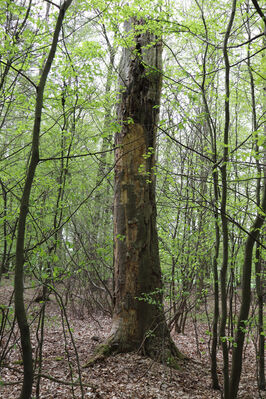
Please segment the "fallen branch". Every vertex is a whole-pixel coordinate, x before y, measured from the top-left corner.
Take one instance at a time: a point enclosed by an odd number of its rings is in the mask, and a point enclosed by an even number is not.
[[[43,378],[48,379],[56,383],[61,384],[68,386],[80,386],[80,382],[70,382],[66,381],[53,377],[49,375],[43,374],[37,374],[39,375],[35,375],[34,378],[40,377]],[[81,384],[85,387],[91,388],[94,390],[96,390],[96,388],[94,385],[90,384],[87,384],[83,383]]]

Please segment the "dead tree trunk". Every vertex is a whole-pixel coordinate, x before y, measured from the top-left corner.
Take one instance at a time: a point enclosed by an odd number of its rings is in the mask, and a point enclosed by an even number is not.
[[[181,356],[171,339],[164,315],[162,299],[162,286],[156,223],[155,184],[155,165],[156,125],[158,120],[161,86],[161,62],[162,48],[161,41],[144,28],[145,22],[132,18],[125,25],[127,35],[133,34],[133,38],[128,47],[123,50],[120,66],[120,73],[119,84],[121,92],[117,115],[121,128],[115,138],[116,152],[114,214],[114,239],[115,293],[115,306],[111,334],[104,349],[107,352],[126,352],[141,349],[141,352],[157,360],[174,366],[177,358]]]

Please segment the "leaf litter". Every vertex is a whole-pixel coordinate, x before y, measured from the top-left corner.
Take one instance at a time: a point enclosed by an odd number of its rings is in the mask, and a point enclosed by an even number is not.
[[[184,334],[172,334],[173,338],[178,348],[186,355],[188,360],[180,362],[180,370],[175,370],[136,353],[118,354],[100,361],[88,368],[82,368],[94,351],[98,344],[107,337],[111,326],[111,317],[100,315],[95,316],[86,315],[81,317],[72,312],[68,312],[68,319],[78,355],[78,359],[69,333],[66,329],[65,322],[63,327],[57,305],[53,299],[47,303],[41,374],[39,399],[68,399],[72,398],[111,399],[210,399],[221,398],[221,392],[211,388],[210,358],[209,356],[207,326],[202,323],[198,323],[196,337],[193,321],[189,318]],[[18,342],[8,353],[1,369],[0,381],[10,384],[0,386],[0,399],[6,399],[18,398],[21,386],[22,376],[21,356]],[[266,396],[258,393],[256,378],[256,360],[254,346],[251,342],[246,346],[242,375],[239,392],[239,399],[260,399]],[[36,352],[38,345],[36,337],[36,321],[31,324],[33,350]],[[222,356],[219,350],[218,355],[218,373],[220,382],[222,385]],[[37,312],[41,304],[35,305],[35,309],[30,308],[31,313]],[[18,332],[14,330],[13,341],[18,340]],[[80,369],[82,384],[82,390],[79,383],[79,374],[78,369]],[[32,397],[36,396],[36,378]],[[38,374],[38,361],[34,372]]]

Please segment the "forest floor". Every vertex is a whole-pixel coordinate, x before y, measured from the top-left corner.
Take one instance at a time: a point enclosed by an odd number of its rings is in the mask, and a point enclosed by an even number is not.
[[[221,393],[211,388],[209,351],[208,346],[209,336],[207,332],[208,328],[204,321],[198,321],[196,326],[192,319],[188,319],[185,330],[185,334],[173,334],[173,338],[180,350],[189,358],[180,364],[180,370],[175,370],[134,353],[116,355],[99,362],[88,368],[81,368],[93,354],[94,350],[99,343],[104,341],[110,331],[111,319],[106,316],[79,314],[70,310],[67,317],[70,328],[68,332],[66,319],[62,322],[62,314],[56,300],[52,298],[46,305],[45,328],[43,351],[42,377],[40,381],[40,399],[92,398],[105,399],[161,399],[165,398],[182,399],[208,399],[221,398]],[[6,356],[5,363],[0,371],[0,381],[10,384],[0,386],[0,399],[6,399],[18,398],[21,385],[16,383],[22,378],[21,356],[17,345]],[[258,394],[256,379],[256,369],[254,345],[250,341],[245,350],[245,357],[239,393],[239,399],[252,399],[263,398],[262,394]],[[38,317],[42,304],[32,302],[29,311],[32,322],[32,338],[33,350],[37,348],[36,330]],[[2,285],[0,289],[0,304],[7,304],[7,300],[11,293],[11,286],[7,288]],[[82,375],[83,393],[79,385],[71,387],[71,381],[78,381],[78,364]],[[222,383],[222,360],[220,352],[218,356],[219,378]],[[36,383],[32,398],[36,396]],[[75,349],[72,342],[71,334],[74,340]],[[1,346],[4,348],[4,339]]]

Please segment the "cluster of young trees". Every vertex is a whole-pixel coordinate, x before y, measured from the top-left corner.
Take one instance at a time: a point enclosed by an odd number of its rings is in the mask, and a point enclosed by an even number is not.
[[[217,350],[221,345],[224,365],[222,385],[225,399],[236,399],[241,373],[244,339],[250,328],[257,330],[258,388],[265,389],[264,362],[263,295],[266,240],[265,231],[266,196],[265,47],[266,23],[264,6],[255,0],[209,1],[137,1],[66,0],[62,1],[7,0],[0,3],[0,142],[1,160],[0,279],[14,272],[14,303],[23,354],[24,378],[20,399],[30,398],[34,376],[29,326],[24,300],[24,281],[26,277],[41,288],[40,298],[44,301],[62,285],[66,285],[67,299],[76,303],[78,297],[90,309],[100,308],[112,314],[113,326],[110,337],[99,352],[126,351],[142,348],[143,353],[174,366],[181,355],[171,339],[169,330],[184,331],[188,313],[205,298],[214,298],[211,313],[211,362],[213,389],[221,386],[217,373]],[[4,320],[10,310],[2,308],[1,331],[4,335]],[[233,347],[231,368],[229,352]],[[249,311],[253,304],[252,318]],[[167,308],[164,313],[163,300]]]

